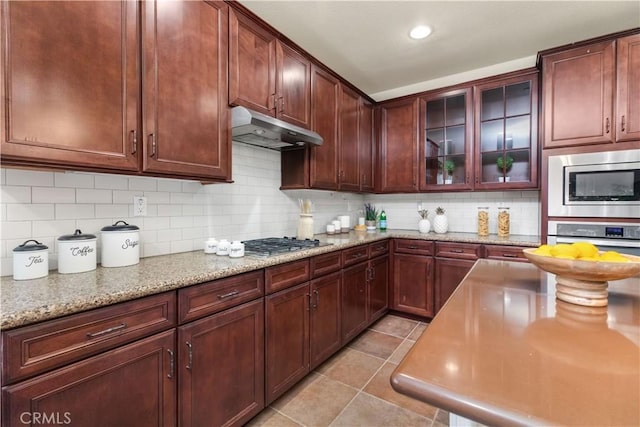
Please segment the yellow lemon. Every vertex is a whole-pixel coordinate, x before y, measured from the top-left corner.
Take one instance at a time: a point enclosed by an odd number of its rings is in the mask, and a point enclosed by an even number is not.
[[[580,257],[579,259],[583,261],[590,261],[595,262],[600,261],[600,257],[599,256],[595,256],[593,257]]]
[[[576,242],[571,245],[578,250],[578,258],[590,258],[598,256],[598,248],[590,242],[583,241],[579,241],[581,242]]]
[[[534,254],[546,256],[551,256],[551,251],[550,253],[551,246],[544,244],[540,246],[534,251],[533,252]]]
[[[629,262],[630,260],[617,252],[613,251],[608,251],[600,255],[600,259],[601,261],[612,262]]]
[[[558,244],[550,248],[550,252],[553,257],[568,259],[574,259],[578,257],[579,253],[577,248],[569,244]]]

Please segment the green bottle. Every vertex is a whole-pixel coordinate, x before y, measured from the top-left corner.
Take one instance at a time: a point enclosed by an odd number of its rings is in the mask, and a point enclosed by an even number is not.
[[[379,217],[379,229],[382,231],[386,231],[387,227],[387,218],[386,214],[384,210],[382,210]]]

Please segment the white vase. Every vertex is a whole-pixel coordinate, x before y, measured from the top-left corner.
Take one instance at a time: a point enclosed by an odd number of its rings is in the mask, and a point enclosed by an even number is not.
[[[442,234],[447,232],[448,228],[448,219],[446,215],[444,214],[437,214],[434,219],[433,222],[433,228],[435,233]]]
[[[429,220],[427,219],[421,219],[420,221],[419,219],[418,228],[420,233],[428,233],[430,230],[431,225]]]

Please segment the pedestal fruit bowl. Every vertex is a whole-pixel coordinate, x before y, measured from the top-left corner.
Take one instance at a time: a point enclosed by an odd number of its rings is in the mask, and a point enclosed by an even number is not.
[[[565,255],[553,256],[535,248],[523,250],[525,257],[532,263],[542,270],[556,275],[556,297],[560,300],[575,304],[587,306],[607,306],[607,290],[609,281],[626,279],[640,274],[640,257],[627,254],[620,254],[609,252],[597,252],[590,256],[570,258],[571,255]]]

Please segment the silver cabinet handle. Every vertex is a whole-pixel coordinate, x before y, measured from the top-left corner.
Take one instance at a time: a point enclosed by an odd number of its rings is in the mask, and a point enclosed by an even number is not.
[[[88,333],[86,334],[88,338],[94,338],[102,336],[116,331],[121,330],[126,328],[126,323],[122,323],[118,325],[98,332],[92,333]]]
[[[312,300],[312,295],[309,293],[306,294],[306,295],[308,299],[308,304],[307,311],[310,311],[313,305]]]
[[[315,290],[313,291],[316,296],[316,302],[315,307],[318,307],[319,305],[319,291],[317,289],[313,289]]]
[[[191,343],[189,342],[187,342],[185,343],[188,348],[188,365],[185,367],[190,370],[192,369],[193,359],[193,348]]]
[[[132,149],[131,154],[135,154],[137,151],[137,132],[136,130],[132,130],[131,133],[131,141]]]
[[[621,131],[624,132],[625,132],[625,115],[622,115],[621,120]]]
[[[455,253],[464,253],[464,250],[460,249],[451,249],[450,252]]]
[[[230,298],[239,294],[240,293],[238,290],[234,290],[230,292],[225,294],[220,295],[216,296],[219,298],[217,299],[223,299]]]
[[[607,116],[606,121],[606,133],[608,134],[610,131],[610,120]]]
[[[153,133],[152,133],[148,135],[148,139],[150,146],[151,154],[150,152],[150,157],[155,157],[156,155],[156,147],[157,149],[156,142],[156,138],[155,138]]]
[[[503,257],[513,258],[517,258],[518,256],[514,254],[502,253]]]
[[[167,349],[170,359],[170,370],[168,375],[167,376],[168,378],[172,378],[174,377],[175,363],[175,359],[173,350]]]

